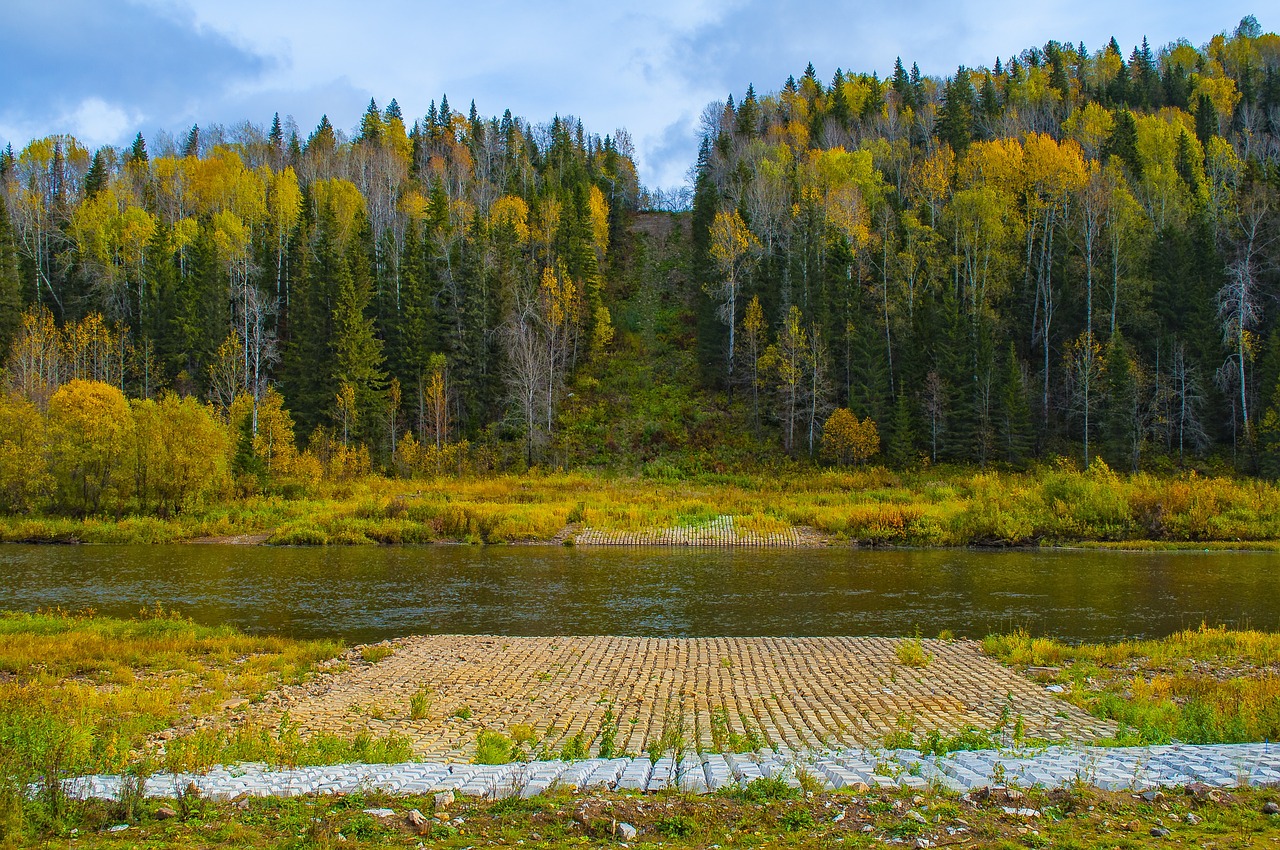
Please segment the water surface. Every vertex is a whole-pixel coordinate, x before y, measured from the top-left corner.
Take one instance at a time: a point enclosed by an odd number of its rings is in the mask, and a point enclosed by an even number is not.
[[[599,634],[654,636],[712,636],[937,635],[943,628],[970,638],[1019,626],[1069,640],[1104,640],[1132,636],[1159,636],[1202,623],[1280,629],[1280,553],[1127,553],[1080,551],[865,550],[837,549],[791,550],[504,546],[288,548],[205,545],[135,546],[38,546],[0,545],[0,611],[57,607],[128,616],[159,601],[203,623],[229,623],[251,632],[368,642],[401,635],[435,633],[530,635]]]

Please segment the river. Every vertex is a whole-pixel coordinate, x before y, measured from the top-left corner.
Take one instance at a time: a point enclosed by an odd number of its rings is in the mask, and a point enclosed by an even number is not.
[[[935,635],[945,629],[969,638],[1023,626],[1032,632],[1073,641],[1162,636],[1201,623],[1280,629],[1280,553],[912,550],[794,549],[565,548],[548,546],[285,548],[215,545],[123,546],[42,546],[0,545],[0,611],[56,607],[127,616],[158,602],[205,624],[228,623],[254,633],[338,638],[355,644],[410,634],[722,636]]]

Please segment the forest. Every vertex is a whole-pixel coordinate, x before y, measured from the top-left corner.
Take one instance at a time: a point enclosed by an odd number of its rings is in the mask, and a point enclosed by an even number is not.
[[[326,478],[539,468],[695,472],[873,462],[901,470],[939,464],[1019,469],[1055,459],[1131,472],[1205,469],[1280,479],[1280,38],[1249,17],[1203,44],[1087,46],[1053,41],[939,79],[899,60],[887,76],[838,70],[824,83],[812,65],[763,96],[752,86],[706,108],[691,187],[671,194],[641,187],[627,131],[598,136],[564,115],[545,123],[452,110],[446,97],[409,123],[393,98],[384,109],[373,101],[350,135],[323,119],[308,133],[277,114],[269,125],[214,126],[92,151],[63,134],[0,153],[0,339],[6,391],[0,399],[0,511],[22,513],[51,505],[77,515],[123,506],[169,514],[203,493],[270,489]]]

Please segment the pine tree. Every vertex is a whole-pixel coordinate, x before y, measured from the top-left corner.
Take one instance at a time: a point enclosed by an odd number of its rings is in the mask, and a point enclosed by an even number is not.
[[[348,247],[346,262],[340,262],[335,270],[335,297],[332,322],[333,330],[332,342],[335,384],[334,391],[345,385],[354,388],[358,420],[354,433],[363,436],[374,433],[375,412],[380,408],[380,395],[384,389],[386,375],[383,371],[383,346],[375,331],[374,319],[367,315],[373,298],[372,271],[362,244]],[[371,240],[366,225],[360,241],[367,245]]]
[[[95,152],[89,169],[84,179],[83,193],[86,198],[91,198],[106,188],[109,176],[103,149],[99,149]]]
[[[1142,178],[1143,166],[1138,149],[1137,125],[1133,115],[1129,110],[1121,110],[1116,113],[1113,128],[1104,145],[1104,156],[1109,157],[1116,157],[1120,159],[1136,181]]]
[[[1025,377],[1015,347],[1011,342],[1005,362],[1003,379],[1001,383],[1000,410],[998,433],[1001,449],[1006,461],[1015,465],[1021,465],[1028,459],[1032,445],[1032,419]]]
[[[17,255],[6,205],[0,201],[0,363],[3,362],[13,336],[19,325],[23,302]]]
[[[1219,134],[1219,116],[1216,109],[1208,96],[1202,93],[1198,96],[1194,110],[1196,135],[1202,144],[1207,144],[1212,137]]]
[[[146,143],[141,131],[136,136],[130,148],[129,159],[130,163],[146,164],[149,159]]]
[[[279,154],[282,154],[284,149],[284,136],[282,126],[278,112],[274,113],[272,123],[269,134],[269,140],[273,149]]]
[[[360,136],[356,141],[365,143],[376,144],[381,141],[384,129],[381,113],[376,103],[375,99],[371,98],[362,119]]]
[[[968,70],[961,66],[954,77],[945,83],[943,95],[943,103],[939,111],[937,126],[937,134],[939,139],[949,144],[958,156],[965,151],[973,138],[974,118],[976,99]]]
[[[183,150],[183,157],[194,158],[199,157],[200,153],[200,130],[197,124],[193,124],[187,135]]]

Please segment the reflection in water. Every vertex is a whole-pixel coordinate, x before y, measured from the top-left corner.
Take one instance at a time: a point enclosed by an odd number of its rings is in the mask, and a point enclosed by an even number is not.
[[[1274,629],[1280,626],[1280,595],[1271,592],[1280,553],[1126,553],[1074,551],[858,550],[729,550],[526,547],[284,548],[180,545],[144,547],[0,546],[0,609],[25,610],[56,606],[125,616],[159,601],[205,623],[229,623],[250,631],[363,642],[413,633],[479,633],[521,635],[598,634],[665,636],[936,634],[943,629],[973,637],[1018,627],[1077,641],[1160,635],[1203,622]]]

